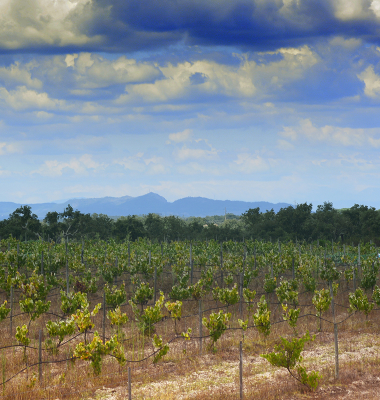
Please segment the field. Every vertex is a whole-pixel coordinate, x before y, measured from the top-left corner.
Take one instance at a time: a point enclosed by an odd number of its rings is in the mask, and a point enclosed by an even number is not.
[[[376,246],[370,243],[349,246],[338,243],[268,243],[250,240],[243,243],[194,242],[151,243],[144,240],[128,243],[89,241],[78,243],[19,242],[11,238],[1,241],[0,268],[1,303],[0,312],[2,383],[1,393],[4,399],[125,399],[130,388],[133,399],[239,399],[241,395],[246,399],[356,398],[362,395],[367,399],[379,398],[380,364],[380,331],[378,322],[380,293],[377,283],[379,264]],[[293,357],[280,349],[283,343],[294,351]]]

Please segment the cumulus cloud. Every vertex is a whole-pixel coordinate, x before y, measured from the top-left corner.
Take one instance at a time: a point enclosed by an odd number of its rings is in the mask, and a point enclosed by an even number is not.
[[[178,143],[183,142],[191,141],[193,136],[193,132],[191,129],[187,129],[185,130],[180,132],[169,134],[169,140],[166,142],[169,144],[172,142]]]
[[[133,156],[125,157],[123,159],[119,160],[115,160],[114,163],[123,167],[128,170],[142,172],[145,170],[145,164],[143,160],[144,153],[140,152]]]
[[[332,46],[339,46],[351,51],[358,47],[362,44],[362,40],[359,38],[349,38],[347,39],[342,36],[335,36],[329,40],[329,44]]]
[[[59,107],[64,106],[64,101],[61,100],[51,99],[47,93],[28,89],[26,86],[19,86],[14,90],[9,91],[3,87],[0,87],[0,100],[2,100],[8,105],[12,108],[16,110],[35,109],[55,109]]]
[[[11,84],[15,84],[19,85],[21,84],[25,85],[30,88],[37,89],[42,89],[42,81],[36,78],[32,78],[30,69],[32,69],[32,65],[28,64],[21,66],[19,62],[17,62],[7,67],[0,67],[0,81],[2,81],[4,86],[8,86]]]
[[[92,156],[88,154],[84,154],[82,157],[78,158],[73,157],[70,161],[63,162],[56,160],[49,160],[45,161],[41,167],[37,170],[32,171],[31,174],[37,174],[49,177],[58,177],[63,175],[65,171],[69,171],[73,172],[77,175],[86,175],[90,169],[91,170],[95,171],[105,166],[93,160]]]
[[[154,65],[143,62],[138,62],[134,59],[127,59],[124,55],[115,60],[109,60],[99,55],[88,53],[79,53],[81,54],[66,55],[65,62],[68,68],[71,68],[78,88],[87,89],[92,89],[101,87],[105,87],[116,84],[121,84],[152,81],[161,75],[160,71]]]
[[[207,139],[196,139],[194,144],[190,147],[188,145],[184,144],[181,148],[177,148],[173,151],[173,155],[178,162],[182,162],[193,159],[204,160],[214,160],[218,158],[220,151],[215,148],[209,143]]]
[[[145,172],[151,175],[162,174],[167,172],[167,168],[164,164],[164,158],[155,155],[151,156],[146,156],[142,151],[134,155],[120,159],[114,161],[114,164],[122,166],[124,169],[135,172],[143,173]]]
[[[37,50],[41,48],[51,47],[55,48],[67,46],[79,46],[100,43],[101,39],[99,35],[88,36],[78,22],[82,21],[84,23],[86,19],[86,12],[91,6],[92,0],[64,0],[60,1],[42,0],[3,0],[0,4],[0,36],[1,48],[8,50],[12,50],[26,48]]]
[[[120,96],[115,104],[125,104],[137,102],[165,102],[180,98],[184,100],[194,97],[219,95],[238,98],[249,98],[270,93],[277,90],[287,83],[303,78],[305,72],[319,61],[319,57],[307,45],[299,48],[282,48],[274,52],[261,53],[261,62],[259,63],[244,56],[235,54],[241,60],[238,66],[222,64],[209,60],[201,60],[190,62],[179,63],[175,65],[170,63],[166,66],[159,66],[163,78],[150,83],[135,84],[126,86],[126,93]],[[277,60],[272,61],[274,55],[279,56]],[[257,85],[262,89],[258,94]],[[201,76],[202,78],[193,79],[194,76]]]
[[[363,82],[364,82],[365,87],[364,88],[364,93],[368,96],[374,98],[378,98],[380,95],[380,76],[375,73],[373,65],[369,65],[364,71],[357,75],[359,79]]]
[[[80,51],[96,50],[114,52],[133,51],[160,47],[185,41],[187,44],[237,46],[254,49],[274,49],[281,47],[297,46],[300,42],[320,36],[357,36],[377,41],[380,16],[380,7],[379,0],[328,0],[310,1],[288,0],[236,0],[230,3],[223,0],[180,0],[176,1],[136,0],[3,0],[0,5],[0,48],[5,50],[26,49],[36,52],[65,48]]]
[[[263,159],[260,155],[255,155],[247,153],[242,153],[237,155],[237,159],[231,164],[232,168],[238,169],[240,172],[247,173],[253,173],[263,171],[269,169],[269,165],[267,161]]]
[[[343,146],[361,146],[368,145],[372,147],[378,147],[380,144],[380,129],[370,129],[342,127],[327,125],[320,127],[315,126],[309,119],[305,119],[299,121],[299,126],[291,127],[285,127],[279,134],[288,139],[294,141],[300,138],[306,138],[313,142],[325,142]]]

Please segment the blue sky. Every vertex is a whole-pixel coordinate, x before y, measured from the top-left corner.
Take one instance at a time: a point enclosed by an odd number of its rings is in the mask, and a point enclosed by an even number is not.
[[[0,5],[0,200],[24,203],[44,202],[75,197],[136,196],[153,191],[172,201],[187,196],[200,196],[217,199],[320,204],[329,200],[337,207],[350,207],[356,203],[380,207],[380,0],[138,0],[3,0]]]

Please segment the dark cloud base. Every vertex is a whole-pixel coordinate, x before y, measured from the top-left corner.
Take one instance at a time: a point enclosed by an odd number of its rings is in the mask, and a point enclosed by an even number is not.
[[[79,45],[61,45],[58,41],[53,44],[21,45],[15,50],[3,49],[0,42],[0,53],[42,53],[46,54],[88,51],[117,52],[128,52],[165,47],[183,41],[191,45],[209,45],[236,46],[243,49],[266,50],[311,43],[318,38],[336,35],[361,38],[368,42],[379,44],[380,40],[379,32],[380,22],[370,8],[371,2],[366,2],[366,18],[358,16],[344,22],[336,17],[332,0],[305,0],[286,6],[281,2],[274,0],[259,1],[255,0],[237,0],[233,2],[220,0],[144,0],[95,0],[91,3],[75,8],[64,20],[73,27],[73,34],[85,34],[89,39],[87,44]],[[30,20],[17,20],[20,24],[33,26],[37,23]],[[13,8],[22,7],[23,2],[14,3]],[[18,18],[17,9],[13,14]]]

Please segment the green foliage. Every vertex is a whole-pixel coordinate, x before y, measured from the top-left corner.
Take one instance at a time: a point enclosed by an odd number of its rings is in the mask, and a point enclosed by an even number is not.
[[[19,301],[21,311],[28,313],[31,321],[33,321],[43,314],[49,310],[51,302],[45,300],[48,294],[52,287],[46,283],[45,278],[41,275],[39,275],[34,271],[32,275],[27,282],[19,281],[19,287],[22,292],[22,297]]]
[[[25,346],[28,346],[30,343],[30,339],[28,336],[29,331],[27,325],[24,324],[24,325],[16,327],[16,332],[15,337],[17,341],[21,344]]]
[[[66,294],[66,292],[62,290],[60,291],[61,297],[61,309],[64,314],[69,315],[73,314],[74,313],[84,305],[87,303],[87,295],[84,293],[79,292]]]
[[[284,368],[296,379],[300,382],[305,385],[311,390],[315,390],[317,387],[321,376],[318,372],[312,371],[308,374],[305,368],[300,365],[302,361],[301,352],[303,351],[305,343],[315,340],[315,336],[311,338],[308,331],[300,338],[294,338],[290,341],[287,340],[281,337],[281,344],[275,346],[275,351],[267,354],[262,354],[261,357],[265,358],[271,365]]]
[[[149,300],[153,299],[154,291],[154,289],[150,287],[148,283],[142,282],[141,283],[136,289],[134,295],[131,300],[134,304],[139,304],[143,309],[143,305],[147,304]]]
[[[339,285],[339,283],[332,283],[333,296],[336,297],[338,293]]]
[[[123,349],[118,340],[116,335],[112,336],[110,340],[103,343],[97,331],[96,333],[95,331],[93,339],[90,343],[86,344],[82,342],[77,344],[74,350],[74,357],[78,358],[82,360],[89,360],[95,375],[99,375],[101,372],[102,360],[105,355],[110,355],[116,358],[120,365],[124,365],[126,361]]]
[[[96,293],[97,291],[97,277],[92,276],[91,271],[81,271],[81,276],[79,276],[75,278],[73,288],[75,292],[88,293]]]
[[[287,304],[289,303],[294,305],[295,307],[298,303],[298,292],[292,290],[291,284],[285,279],[280,281],[280,285],[276,288],[276,294],[278,299],[281,304]]]
[[[0,307],[0,321],[4,320],[7,317],[11,310],[5,306],[7,306],[7,301],[5,300],[3,304]]]
[[[377,306],[380,306],[380,288],[376,285],[374,288],[372,296],[372,300],[376,303]]]
[[[324,264],[322,266],[320,272],[320,277],[327,282],[333,282],[339,279],[340,275],[340,273],[337,268],[335,262],[331,260],[326,260]]]
[[[213,298],[228,306],[236,304],[239,302],[240,298],[238,291],[237,284],[235,283],[233,288],[231,289],[225,288],[221,288],[217,287],[213,289]]]
[[[322,377],[322,375],[317,371],[313,371],[307,372],[305,367],[299,366],[297,368],[297,372],[301,383],[309,387],[312,391],[317,389],[319,382]]]
[[[1,289],[9,296],[11,291],[11,287],[16,283],[17,279],[14,272],[14,271],[11,270],[15,268],[9,268],[8,273],[7,275],[6,272],[6,268],[1,268],[0,266],[0,289]]]
[[[296,335],[297,335],[296,325],[297,325],[298,318],[301,310],[299,309],[294,309],[290,308],[286,305],[282,304],[283,312],[283,319],[288,322],[289,326],[293,328],[295,336]]]
[[[170,298],[174,300],[184,300],[188,299],[191,295],[189,289],[186,287],[182,287],[178,285],[174,285],[172,288],[171,292],[169,294]]]
[[[356,293],[349,293],[350,310],[356,312],[356,311],[363,312],[367,319],[369,314],[372,310],[374,306],[374,304],[369,302],[367,296],[360,287],[354,292]]]
[[[377,276],[379,271],[378,264],[373,263],[366,261],[362,263],[362,274],[361,285],[365,290],[373,288],[376,284]]]
[[[181,334],[182,338],[183,336],[185,340],[189,340],[191,339],[190,334],[192,333],[192,329],[190,328],[188,328],[186,332],[182,332]]]
[[[265,299],[265,295],[262,295],[257,305],[257,310],[253,317],[255,325],[259,332],[265,337],[269,336],[271,328],[270,318],[271,312],[268,308],[268,307],[267,303]]]
[[[201,279],[200,281],[202,282],[203,288],[206,292],[209,292],[211,290],[213,283],[213,278],[214,272],[212,268],[208,268],[207,270],[203,270],[201,273]]]
[[[277,285],[276,278],[276,277],[271,278],[269,274],[266,274],[265,277],[263,287],[265,292],[268,293],[273,293],[275,290]]]
[[[246,331],[248,327],[248,322],[249,322],[248,320],[246,321],[239,319],[238,320],[239,326],[241,327],[243,331]]]
[[[316,279],[310,274],[306,274],[305,276],[304,274],[302,281],[306,291],[309,292],[314,292],[316,288],[317,284]]]
[[[49,334],[50,338],[46,341],[47,347],[51,352],[55,354],[58,352],[58,348],[63,341],[66,336],[74,335],[75,331],[75,325],[74,321],[71,317],[70,319],[56,322],[50,321],[46,322],[46,328]],[[51,338],[55,338],[53,337],[58,337],[58,343],[54,343]]]
[[[353,281],[353,276],[354,270],[357,277],[357,268],[356,268],[353,266],[350,268],[345,269],[344,274],[345,278],[348,284],[352,279]]]
[[[233,282],[233,274],[230,273],[228,274],[224,277],[224,282],[226,286],[228,286],[232,284]]]
[[[316,316],[320,318],[319,325],[319,331],[321,331],[321,317],[323,313],[327,311],[330,306],[332,299],[329,293],[329,291],[323,288],[324,289],[318,290],[320,291],[316,290],[312,299],[313,304],[316,308],[317,312]]]
[[[212,340],[211,346],[215,351],[215,344],[217,341],[227,329],[227,323],[231,317],[231,313],[225,313],[221,310],[217,313],[211,313],[209,319],[203,316],[202,323],[209,331],[209,334]]]
[[[154,356],[153,363],[156,363],[161,359],[167,354],[169,350],[169,346],[167,343],[164,345],[163,346],[163,341],[161,335],[157,337],[156,333],[152,339],[153,346],[157,349],[159,349],[157,353]]]
[[[332,300],[328,290],[324,288],[318,291],[317,289],[314,293],[315,293],[312,299],[312,301],[317,311],[317,316],[321,316],[323,312],[327,311],[330,306]]]
[[[175,332],[177,335],[177,321],[181,321],[180,320],[182,316],[182,303],[181,301],[178,301],[174,302],[167,302],[165,305],[172,319],[174,320],[175,324]]]
[[[50,308],[51,302],[45,302],[41,300],[34,300],[30,298],[25,298],[27,299],[21,300],[19,302],[21,311],[22,311],[29,314],[31,321],[33,321],[43,314],[47,312]]]
[[[129,301],[135,315],[135,318],[138,323],[138,326],[141,332],[146,335],[152,335],[155,331],[154,325],[158,322],[163,318],[162,309],[165,299],[164,294],[160,291],[160,298],[157,300],[155,305],[146,307],[146,310],[140,311],[132,300]]]
[[[203,288],[203,282],[201,278],[197,283],[193,285],[188,287],[189,292],[191,296],[192,296],[194,300],[199,300],[204,296],[205,292],[205,291]]]
[[[86,300],[85,304],[82,304],[82,307],[78,310],[72,316],[73,320],[75,323],[79,332],[85,334],[85,341],[86,343],[86,338],[87,332],[95,326],[91,319],[91,317],[93,317],[98,313],[101,308],[101,303],[98,303],[94,308],[92,312],[89,311],[89,304],[87,300]]]
[[[112,288],[106,283],[105,288],[104,286],[106,304],[110,306],[114,309],[119,306],[126,302],[126,298],[127,300],[124,281],[120,288],[119,290],[115,284]]]
[[[179,321],[181,319],[182,313],[182,303],[181,301],[178,301],[174,302],[166,302],[165,305],[172,319],[175,320]]]
[[[115,326],[120,327],[128,322],[129,319],[126,313],[122,313],[120,307],[118,307],[114,310],[109,310],[107,313],[107,318],[110,319],[112,327],[113,326]]]
[[[252,290],[252,291],[247,288],[244,288],[243,291],[243,297],[246,303],[247,301],[248,305],[248,310],[251,311],[253,306],[253,301],[256,295],[256,291],[254,290]]]

